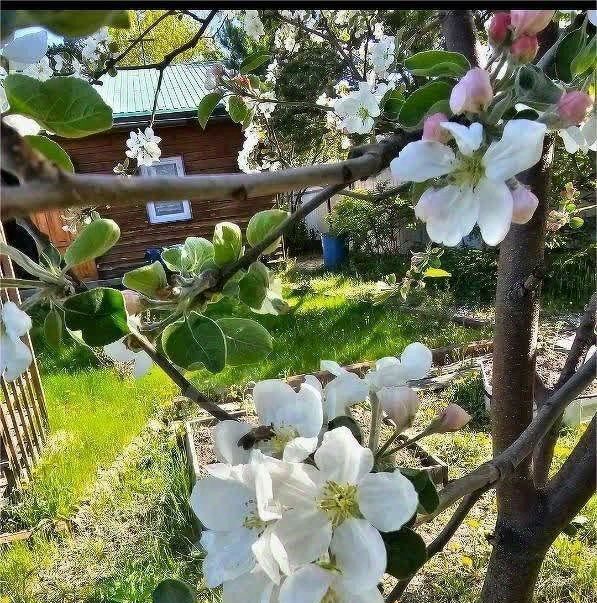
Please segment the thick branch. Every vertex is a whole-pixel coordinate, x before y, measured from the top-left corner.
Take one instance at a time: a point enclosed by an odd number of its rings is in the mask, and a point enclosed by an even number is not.
[[[448,50],[460,53],[467,57],[471,65],[474,67],[479,65],[476,44],[476,39],[473,20],[471,11],[467,10],[449,10],[447,11],[442,11],[440,15],[443,35],[445,40],[445,45]]]
[[[400,150],[406,141],[404,136],[396,135],[378,144],[356,149],[356,157],[341,162],[253,174],[227,174],[174,177],[148,177],[122,178],[118,176],[57,173],[56,177],[51,180],[25,182],[19,187],[2,187],[3,214],[6,218],[29,214],[46,208],[77,207],[96,204],[127,205],[150,201],[194,199],[199,200],[244,200],[317,185],[347,184],[356,180],[365,179],[381,171]]]

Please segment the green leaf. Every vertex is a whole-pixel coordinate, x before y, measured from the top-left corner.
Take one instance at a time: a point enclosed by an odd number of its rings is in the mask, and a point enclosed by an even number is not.
[[[439,504],[439,497],[434,483],[427,471],[409,468],[400,468],[400,472],[411,481],[417,492],[419,500],[419,506],[422,511],[427,514],[433,513]]]
[[[241,64],[239,71],[242,74],[246,74],[251,72],[255,70],[263,64],[269,61],[273,56],[266,51],[262,50],[259,50],[247,56]]]
[[[152,603],[195,603],[196,599],[193,589],[187,583],[174,579],[167,579],[160,582],[154,590],[152,594]]]
[[[208,121],[216,107],[222,99],[224,95],[220,92],[212,92],[204,96],[200,102],[198,108],[198,121],[204,130]]]
[[[121,292],[111,288],[96,288],[67,298],[64,304],[66,326],[72,331],[81,331],[83,341],[90,346],[104,346],[117,340],[130,332],[127,323],[127,314],[125,308],[124,299]]]
[[[253,262],[246,273],[238,282],[239,291],[238,295],[240,300],[252,309],[260,309],[267,295],[269,284],[269,270],[260,262]]]
[[[240,229],[236,224],[229,222],[221,222],[216,225],[214,232],[213,242],[214,252],[214,261],[219,266],[223,266],[237,260],[241,254],[242,246],[242,234]]]
[[[28,10],[26,11],[18,11],[18,17],[20,26],[31,25],[40,25],[60,35],[68,37],[78,37],[87,36],[97,31],[103,26],[107,26],[122,29],[130,29],[128,11],[124,10]]]
[[[279,227],[282,222],[289,216],[289,212],[278,209],[271,209],[258,212],[252,216],[247,226],[246,237],[249,244],[252,248],[257,245],[269,235],[274,230]],[[282,238],[280,237],[263,251],[264,254],[270,254],[274,252],[280,244]]]
[[[447,271],[440,268],[427,268],[422,276],[426,277],[435,278],[450,277],[451,273],[447,272]]]
[[[227,353],[226,342],[223,332],[216,322],[196,312],[190,312],[186,317],[167,326],[162,333],[161,341],[164,352],[173,363],[187,370],[196,370],[204,366],[212,373],[220,372],[225,366]]]
[[[79,78],[71,77],[55,77],[43,82],[21,74],[12,74],[5,78],[4,86],[11,111],[30,117],[39,123],[41,127],[66,138],[78,138],[110,129],[112,125],[112,109],[102,99],[98,92],[87,82]]]
[[[572,64],[574,60],[587,44],[587,38],[582,29],[576,29],[565,36],[558,46],[555,59],[555,69],[558,79],[568,83],[573,79]]]
[[[570,219],[569,224],[571,229],[579,229],[583,226],[584,222],[584,221],[581,217],[575,216],[571,218]]]
[[[441,101],[448,101],[452,88],[452,84],[439,80],[428,83],[411,94],[406,100],[399,114],[399,122],[407,127],[414,128],[419,127],[425,117],[432,107]]]
[[[595,67],[597,63],[597,34],[592,39],[576,56],[572,61],[570,68],[573,75],[580,75]]]
[[[44,335],[48,343],[55,349],[59,349],[62,341],[63,324],[62,313],[53,306],[46,316],[44,322]]]
[[[228,112],[232,120],[236,123],[240,123],[244,122],[248,115],[249,111],[246,104],[242,98],[238,96],[231,96],[228,101]]]
[[[383,106],[383,111],[389,119],[393,120],[397,120],[400,112],[405,102],[403,98],[393,97],[389,97],[385,102]]]
[[[460,77],[466,73],[471,67],[467,58],[460,53],[435,50],[420,52],[405,59],[404,63],[406,68],[415,75],[423,76],[436,77],[446,76],[451,77]]]
[[[425,542],[418,534],[409,528],[404,527],[396,532],[391,532],[381,533],[387,552],[387,563],[386,572],[398,579],[405,579],[411,576],[424,564],[427,559],[427,554]]]
[[[185,261],[189,271],[196,272],[200,271],[206,264],[214,259],[214,247],[212,242],[202,237],[187,237],[183,246],[183,257],[185,257]]]
[[[82,229],[66,250],[64,257],[67,266],[73,266],[98,257],[105,253],[117,242],[120,237],[120,230],[117,224],[113,220],[100,218],[93,221]]]
[[[42,135],[25,135],[24,138],[30,146],[41,154],[47,159],[55,164],[64,171],[72,173],[74,172],[74,167],[69,156],[61,146],[47,137]]]
[[[528,64],[521,67],[516,75],[515,86],[516,100],[535,109],[546,110],[558,101],[563,93],[563,89],[559,87],[556,83],[544,74],[537,66]]]
[[[178,244],[164,249],[161,254],[161,258],[164,262],[169,270],[176,272],[186,272],[186,256],[184,259],[183,256],[184,252],[182,244]]]
[[[217,321],[226,339],[226,348],[227,352],[226,363],[232,366],[237,366],[259,362],[268,356],[271,352],[273,348],[273,341],[271,336],[267,330],[261,325],[253,320],[240,318],[224,318]]]
[[[162,265],[158,260],[151,264],[134,269],[126,273],[122,279],[123,284],[126,288],[134,290],[151,298],[158,297],[158,292],[168,286],[166,274]]]

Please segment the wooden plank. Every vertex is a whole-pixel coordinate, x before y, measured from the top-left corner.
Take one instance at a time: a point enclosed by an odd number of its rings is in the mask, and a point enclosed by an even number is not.
[[[31,469],[37,460],[38,456],[34,441],[35,437],[30,428],[29,418],[25,411],[23,402],[20,397],[15,381],[8,382],[8,387],[12,395],[12,403],[18,416],[18,420],[17,427],[21,432],[23,444],[23,451],[30,460],[29,467]]]
[[[36,450],[38,459],[40,457],[43,449],[44,440],[43,436],[44,428],[40,418],[36,412],[36,401],[28,389],[23,374],[15,380],[16,385],[20,391],[20,398],[28,419],[30,430],[33,435],[33,440]]]
[[[11,398],[11,394],[4,379],[0,377],[0,386],[3,392],[5,399],[3,407],[8,411],[7,417],[11,418],[8,431],[9,437],[13,438],[17,452],[17,462],[16,467],[20,470],[24,469],[27,475],[31,468],[30,460],[27,454],[27,450],[23,440],[16,412]]]
[[[10,473],[15,487],[19,486],[21,477],[19,469],[20,465],[19,458],[15,442],[10,432],[10,426],[8,422],[8,418],[4,411],[2,402],[0,400],[0,436],[7,453],[7,457],[10,464]],[[4,471],[7,478],[9,480],[8,472]]]

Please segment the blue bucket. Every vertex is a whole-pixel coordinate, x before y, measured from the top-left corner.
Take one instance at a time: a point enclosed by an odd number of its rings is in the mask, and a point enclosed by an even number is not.
[[[327,234],[321,234],[323,253],[324,267],[330,269],[335,269],[346,260],[348,250],[347,249],[346,239],[343,237],[337,237]]]

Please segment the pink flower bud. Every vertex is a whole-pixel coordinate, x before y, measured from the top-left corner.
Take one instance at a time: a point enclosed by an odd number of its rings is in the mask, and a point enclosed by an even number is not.
[[[398,430],[401,431],[411,426],[415,416],[419,408],[420,401],[415,391],[409,387],[405,386],[399,386],[395,387],[385,387],[377,392],[378,399],[381,404],[383,409],[394,422]]]
[[[511,46],[510,51],[512,56],[516,61],[517,63],[522,64],[530,63],[534,59],[537,54],[539,46],[537,37],[533,35],[523,35],[516,39]]]
[[[526,186],[520,185],[513,190],[511,192],[513,200],[513,209],[512,222],[516,224],[525,224],[531,219],[539,203],[538,198]]]
[[[567,127],[577,125],[585,119],[587,112],[592,106],[593,102],[591,98],[587,93],[580,91],[573,91],[569,92],[564,92],[558,101],[557,112],[563,126]]]
[[[515,38],[524,35],[536,35],[548,26],[556,10],[510,10],[511,20],[511,24],[514,31]]]
[[[450,107],[453,113],[457,115],[465,112],[478,113],[486,109],[493,99],[493,93],[488,72],[480,68],[473,68],[467,72],[457,84],[453,87],[450,99]]]
[[[444,113],[438,112],[425,118],[423,128],[422,140],[433,141],[444,143],[451,139],[451,133],[440,127],[440,123],[448,121],[448,117]]]
[[[446,433],[460,430],[463,427],[473,418],[462,408],[458,405],[453,403],[448,405],[440,415],[436,418],[432,424],[434,434],[435,433]]]
[[[509,34],[509,29],[511,21],[511,15],[507,12],[498,12],[493,15],[488,32],[489,39],[492,44],[499,46],[503,45]]]
[[[123,290],[122,293],[124,299],[126,312],[130,315],[138,314],[143,311],[143,305],[140,297],[138,293],[132,290]]]

